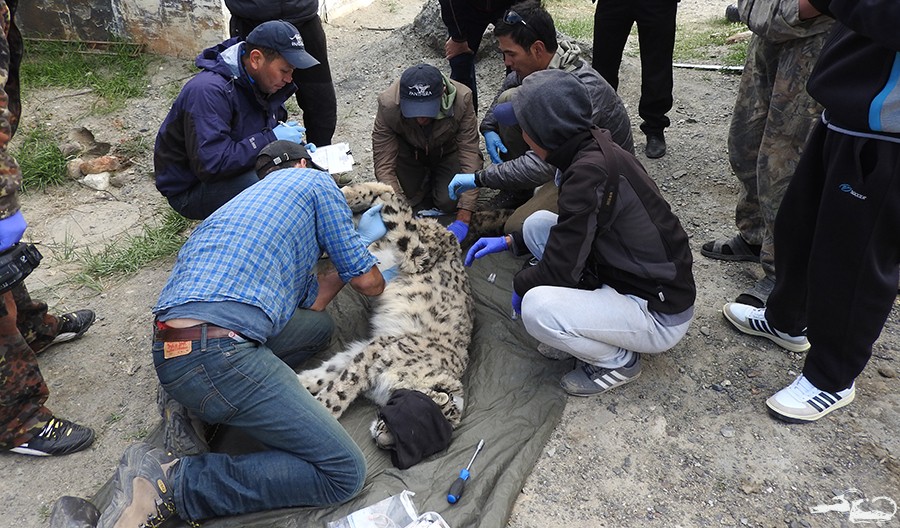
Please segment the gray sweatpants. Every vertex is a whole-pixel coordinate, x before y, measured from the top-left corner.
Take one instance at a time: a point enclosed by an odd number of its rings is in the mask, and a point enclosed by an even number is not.
[[[663,326],[648,308],[647,301],[633,295],[621,294],[612,287],[605,285],[595,290],[582,290],[573,288],[550,286],[538,286],[528,291],[522,299],[522,318],[528,333],[540,342],[569,353],[587,363],[605,368],[618,368],[630,362],[634,353],[661,353],[671,348],[679,342],[687,331],[691,320],[675,326]],[[537,211],[526,219],[523,229],[524,242],[535,257],[541,259],[551,229],[557,222],[558,215],[547,211]]]

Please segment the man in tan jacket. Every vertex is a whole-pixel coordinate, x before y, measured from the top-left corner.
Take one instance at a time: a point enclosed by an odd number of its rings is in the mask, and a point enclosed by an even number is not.
[[[379,181],[390,185],[408,199],[414,210],[420,212],[435,209],[435,214],[456,213],[456,220],[447,227],[461,241],[467,234],[469,221],[477,200],[477,189],[462,194],[457,201],[449,197],[448,184],[458,172],[473,172],[482,168],[483,159],[479,146],[476,118],[471,89],[446,77],[435,66],[420,64],[409,68],[378,99],[378,107],[372,136],[375,177]]]

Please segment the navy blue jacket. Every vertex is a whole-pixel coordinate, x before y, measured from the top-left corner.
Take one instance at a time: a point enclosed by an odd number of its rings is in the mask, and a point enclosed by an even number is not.
[[[830,123],[851,133],[868,133],[900,135],[900,3],[896,0],[810,0],[816,8],[838,20],[835,27],[825,44],[808,83],[808,91],[825,109],[825,115]]]
[[[228,179],[253,170],[258,151],[277,138],[271,130],[288,116],[283,104],[297,89],[293,82],[267,97],[255,87],[240,63],[240,54],[244,45],[232,48],[239,43],[239,38],[233,38],[201,52],[195,63],[202,71],[186,83],[161,126],[155,143],[154,162],[157,189],[165,196],[177,195],[202,182],[214,182]]]

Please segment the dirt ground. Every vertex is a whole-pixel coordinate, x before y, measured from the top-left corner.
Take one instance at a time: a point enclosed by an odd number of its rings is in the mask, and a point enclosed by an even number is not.
[[[773,421],[764,412],[764,399],[793,379],[802,366],[803,354],[788,353],[767,342],[738,334],[724,321],[720,308],[762,275],[758,265],[712,261],[699,255],[702,242],[734,234],[733,212],[738,188],[727,162],[726,136],[739,78],[734,75],[677,68],[672,126],[667,132],[669,153],[658,161],[641,158],[691,235],[698,295],[696,318],[686,338],[673,351],[646,358],[641,380],[600,397],[569,400],[562,419],[515,504],[508,526],[515,528],[582,526],[755,526],[770,527],[848,526],[870,510],[892,513],[891,502],[900,500],[900,364],[900,314],[894,310],[858,383],[857,402],[814,425],[790,426]],[[52,391],[48,406],[59,415],[94,427],[98,437],[91,450],[66,457],[41,459],[9,454],[0,455],[1,526],[29,527],[45,525],[53,502],[61,495],[91,496],[110,477],[125,447],[145,436],[158,420],[155,402],[156,381],[149,355],[150,312],[173,261],[158,262],[129,277],[104,283],[100,292],[66,282],[79,266],[65,259],[72,249],[95,248],[133,233],[159,218],[166,204],[153,187],[150,151],[117,176],[119,185],[101,193],[75,183],[23,196],[23,211],[30,224],[26,236],[38,244],[46,259],[26,284],[59,312],[84,307],[94,308],[99,320],[82,340],[56,347],[40,357],[41,369]],[[421,9],[423,0],[377,0],[370,6],[326,25],[339,105],[338,141],[350,142],[357,163],[356,180],[372,179],[370,136],[376,97],[407,66],[423,59],[448,71],[445,61],[408,26]],[[189,61],[161,59],[153,68],[148,98],[133,100],[123,112],[99,116],[89,111],[94,96],[74,91],[46,90],[30,94],[25,104],[23,127],[42,121],[63,134],[82,126],[112,145],[140,136],[150,145],[176,91],[192,72]],[[637,114],[639,63],[632,53],[623,64],[620,92],[630,111],[639,153],[644,147]],[[685,0],[680,7],[680,23],[720,16],[728,0]],[[478,65],[483,101],[499,86],[503,68],[498,53],[489,52]],[[810,513],[813,506],[831,504],[841,494],[855,506],[853,512]],[[892,515],[878,526],[900,526],[900,516]]]

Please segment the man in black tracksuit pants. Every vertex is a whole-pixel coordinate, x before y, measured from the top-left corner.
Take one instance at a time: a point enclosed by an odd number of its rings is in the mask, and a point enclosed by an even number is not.
[[[296,94],[298,104],[303,113],[303,125],[306,129],[306,141],[317,146],[331,145],[336,126],[336,95],[328,60],[326,37],[318,12],[319,1],[311,0],[224,0],[231,14],[230,29],[231,38],[239,36],[244,38],[261,23],[272,20],[284,20],[296,27],[302,38],[305,51],[317,60],[319,65],[304,69],[296,68],[293,73],[293,81],[298,87]]]
[[[673,107],[673,72],[672,68],[676,28],[676,19],[678,0],[597,0],[594,21],[592,67],[617,91],[619,83],[619,71],[625,46],[633,25],[637,24],[640,50],[641,72],[641,93],[638,110],[643,121],[640,126],[647,138],[645,153],[649,159],[662,157],[666,151],[664,131],[671,123],[666,114]]]
[[[821,12],[838,20],[834,32],[830,35],[807,85],[810,94],[825,107],[821,121],[811,136],[777,215],[774,233],[778,276],[766,310],[732,303],[724,307],[725,316],[742,332],[763,336],[787,348],[802,342],[805,329],[810,347],[801,377],[766,401],[771,415],[789,422],[811,422],[851,402],[855,395],[855,379],[863,370],[892,307],[897,290],[900,255],[900,69],[900,4],[894,0],[800,0],[801,19]]]
[[[472,91],[474,107],[478,109],[475,69],[476,57],[486,28],[502,17],[515,0],[440,0],[441,16],[448,30],[449,37],[445,45],[445,55],[449,62],[451,70],[450,78],[465,85]]]

